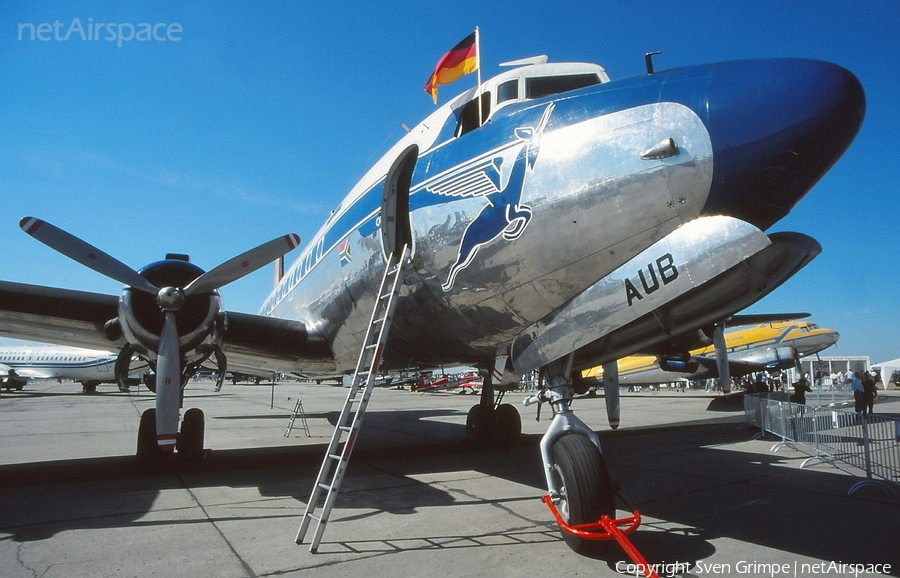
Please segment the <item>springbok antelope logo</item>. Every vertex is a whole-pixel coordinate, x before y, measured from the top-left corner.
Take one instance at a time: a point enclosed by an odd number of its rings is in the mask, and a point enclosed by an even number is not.
[[[520,203],[526,176],[533,168],[539,152],[541,135],[547,124],[555,105],[551,102],[545,109],[536,127],[517,127],[514,132],[516,139],[512,143],[481,157],[426,186],[427,190],[435,194],[456,197],[482,197],[488,202],[481,211],[468,225],[463,234],[457,257],[442,288],[446,292],[452,288],[458,273],[470,265],[481,247],[501,236],[509,242],[521,237],[532,217],[531,207]]]

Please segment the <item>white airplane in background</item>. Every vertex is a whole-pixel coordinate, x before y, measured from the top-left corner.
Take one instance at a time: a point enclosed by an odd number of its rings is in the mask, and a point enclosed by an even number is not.
[[[20,228],[51,248],[126,286],[119,297],[0,281],[0,333],[13,337],[119,350],[122,357],[141,356],[157,371],[156,406],[141,417],[138,447],[143,456],[176,450],[187,456],[203,455],[203,412],[187,410],[179,433],[181,391],[190,372],[204,362],[246,373],[278,371],[311,377],[354,374],[378,303],[381,281],[397,258],[402,277],[386,343],[375,353],[383,371],[461,365],[478,367],[484,376],[480,402],[470,410],[465,431],[475,443],[507,442],[522,433],[519,411],[499,400],[526,373],[541,369],[541,392],[527,401],[549,403],[555,415],[541,444],[541,467],[567,543],[578,551],[591,540],[572,527],[615,514],[614,494],[597,434],[572,412],[573,374],[639,352],[653,352],[675,337],[730,318],[776,288],[821,252],[818,242],[797,232],[764,233],[808,193],[853,142],[866,110],[863,90],[855,75],[834,64],[802,59],[751,60],[684,67],[613,81],[598,64],[550,63],[544,57],[515,62],[511,68],[450,100],[409,132],[360,180],[302,251],[255,316],[225,311],[218,288],[280,257],[300,243],[296,234],[277,238],[207,271],[175,255],[136,271],[83,240],[35,217],[22,218]]]
[[[124,382],[118,383],[115,366],[118,358],[118,352],[49,345],[0,345],[0,379],[4,388],[22,390],[28,381],[40,379],[69,380],[80,382],[84,392],[94,392],[100,383],[117,383],[120,391],[127,391],[129,386],[139,384],[139,379],[132,376],[139,370],[132,366]]]

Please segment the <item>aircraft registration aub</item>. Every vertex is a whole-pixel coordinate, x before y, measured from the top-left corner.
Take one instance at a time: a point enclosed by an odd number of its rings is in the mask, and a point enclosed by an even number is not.
[[[724,321],[778,287],[822,250],[816,240],[796,232],[764,233],[789,212],[841,156],[856,135],[864,116],[865,96],[855,75],[831,63],[798,59],[753,60],[684,67],[613,81],[598,64],[552,63],[538,58],[525,60],[446,103],[404,136],[357,184],[303,250],[255,316],[225,311],[218,288],[282,255],[300,243],[295,234],[276,239],[207,271],[174,256],[136,271],[74,236],[36,218],[23,218],[20,227],[47,245],[126,285],[120,297],[0,282],[0,331],[11,336],[123,351],[144,357],[157,370],[155,415],[144,416],[138,438],[141,455],[173,449],[188,456],[202,455],[202,411],[188,410],[179,434],[180,390],[187,374],[202,363],[246,373],[279,371],[309,376],[346,374],[354,370],[389,258],[409,247],[391,329],[381,359],[381,371],[454,365],[478,366],[485,376],[480,402],[468,413],[467,433],[476,443],[507,442],[521,433],[519,411],[499,399],[522,374],[541,368],[541,392],[528,402],[548,402],[555,414],[541,447],[549,494],[568,525],[590,522],[616,509],[597,434],[573,414],[571,403],[579,372],[630,354],[670,348],[675,338]],[[585,548],[586,538],[564,534],[573,549]],[[576,479],[574,469],[598,473]]]

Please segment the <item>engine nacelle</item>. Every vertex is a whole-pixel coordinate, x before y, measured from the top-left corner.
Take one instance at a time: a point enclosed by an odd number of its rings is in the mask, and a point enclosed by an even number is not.
[[[689,356],[677,356],[673,357],[665,356],[658,357],[658,364],[661,369],[665,371],[680,373],[696,373],[699,368],[699,363],[696,359]]]
[[[729,217],[700,217],[677,229],[602,279],[544,319],[534,324],[515,339],[510,357],[517,372],[523,372],[538,367],[591,343],[646,315],[651,315],[666,304],[708,282],[724,271],[740,266],[748,257],[764,250],[771,243],[764,233],[751,224]]]
[[[748,354],[740,356],[741,361],[755,363],[765,367],[767,369],[787,369],[795,366],[797,362],[797,353],[791,346],[783,346],[771,348],[755,350]]]
[[[175,315],[179,338],[179,351],[186,364],[205,358],[213,352],[221,343],[225,328],[225,316],[221,297],[217,289],[206,293],[195,294],[185,298],[184,304]],[[159,350],[160,338],[165,317],[158,304],[155,296],[136,289],[125,288],[119,298],[118,317],[123,336],[137,352],[153,360]],[[158,287],[183,287],[204,273],[202,269],[186,261],[178,259],[168,259],[151,264],[138,272]]]

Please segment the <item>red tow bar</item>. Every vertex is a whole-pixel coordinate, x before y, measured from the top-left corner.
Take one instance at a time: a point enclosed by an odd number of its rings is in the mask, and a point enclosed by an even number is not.
[[[548,507],[562,530],[567,533],[583,539],[600,541],[605,540],[615,540],[638,567],[642,569],[647,578],[659,578],[656,572],[627,537],[640,525],[641,521],[640,513],[619,495],[617,495],[632,511],[632,515],[623,518],[613,519],[604,514],[598,522],[585,524],[571,525],[564,521],[548,493],[541,498]],[[619,528],[624,526],[624,530]]]

